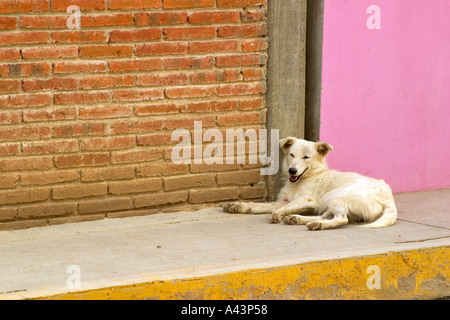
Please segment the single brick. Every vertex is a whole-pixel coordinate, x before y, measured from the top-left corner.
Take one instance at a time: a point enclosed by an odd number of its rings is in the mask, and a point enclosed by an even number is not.
[[[106,195],[107,193],[107,184],[103,183],[98,184],[66,185],[65,186],[55,187],[52,188],[52,198],[56,200],[61,199],[78,198],[82,198],[86,197]]]
[[[79,177],[78,171],[60,171],[59,170],[55,171],[38,172],[22,173],[21,176],[21,182],[25,185],[43,185],[59,183],[78,181]]]
[[[0,175],[0,189],[11,189],[15,188],[18,184],[19,176],[16,174],[10,174],[6,175]]]
[[[0,160],[0,170],[5,171],[13,171],[34,170],[41,170],[50,169],[52,166],[52,157],[28,157],[26,158],[9,158]]]
[[[46,31],[30,31],[26,32],[23,31],[19,32],[7,32],[9,33],[4,32],[0,33],[0,45],[26,44],[43,43],[48,43],[50,39],[50,34]]]
[[[58,216],[71,214],[75,214],[77,209],[77,204],[72,202],[68,203],[64,203],[50,204],[43,204],[27,206],[22,206],[18,208],[18,217],[26,219],[33,218],[45,217],[54,216]]]
[[[262,180],[260,170],[246,170],[244,171],[233,172],[221,173],[217,173],[217,181],[218,185],[235,184],[253,184],[258,182]]]
[[[22,145],[23,154],[40,154],[59,153],[63,153],[78,152],[78,141],[73,139],[71,140],[50,141],[28,142],[24,142]]]
[[[116,199],[93,200],[89,201],[79,201],[79,213],[81,214],[92,213],[103,212],[116,211],[128,209],[132,209],[132,200],[129,198],[120,198]]]
[[[79,119],[92,119],[115,118],[121,118],[131,116],[133,110],[132,106],[126,106],[119,105],[113,106],[81,107],[79,109],[79,116],[78,114]]]
[[[134,136],[116,136],[112,137],[107,137],[93,138],[81,139],[81,150],[90,151],[112,150],[123,149],[129,148],[134,146],[135,142]]]
[[[188,199],[188,191],[180,191],[178,192],[158,193],[154,193],[145,195],[135,196],[134,199],[134,207],[137,208],[153,207],[158,206],[186,202]]]
[[[241,191],[238,187],[230,187],[228,188],[215,188],[211,189],[191,190],[189,194],[189,202],[194,204],[199,203],[203,203],[223,201],[230,200],[235,200],[239,198]]]
[[[179,8],[184,8],[188,9],[192,8],[211,7],[215,6],[214,5],[214,0],[164,0],[163,5],[163,7],[168,9]]]
[[[58,168],[67,168],[75,167],[94,166],[105,165],[109,164],[109,153],[82,153],[80,154],[55,156],[55,166]]]
[[[83,58],[108,57],[116,57],[131,56],[133,53],[133,47],[128,45],[97,45],[93,46],[84,46],[80,47],[79,52],[79,56]]]
[[[153,177],[162,175],[164,176],[168,176],[188,173],[188,164],[177,164],[162,162],[163,163],[158,163],[142,165],[136,168],[136,174],[138,178]]]
[[[140,41],[149,41],[161,39],[161,29],[157,28],[147,28],[143,29],[121,30],[115,30],[110,32],[110,42],[117,42]]]
[[[109,194],[124,194],[135,193],[152,192],[157,191],[161,189],[161,179],[156,178],[154,179],[148,179],[128,181],[112,182],[109,183]]]
[[[22,0],[18,1],[12,0],[0,0],[0,13],[31,13],[48,11],[49,7],[48,4],[48,0]]]
[[[62,108],[49,109],[27,110],[23,111],[23,122],[49,121],[66,120],[71,119],[75,119],[77,114],[76,108],[68,107],[64,107]]]
[[[107,37],[108,35],[106,31],[100,31],[96,30],[94,31],[79,30],[75,31],[52,31],[52,43],[89,43],[98,42],[102,43],[107,41]]]
[[[136,149],[138,150],[126,151],[121,151],[113,152],[111,156],[111,160],[113,164],[120,163],[130,163],[141,162],[152,161],[157,160],[162,158],[162,150],[158,149],[141,149],[143,150]]]
[[[106,167],[108,168],[89,169],[85,169],[81,170],[81,181],[91,182],[96,181],[117,180],[132,179],[134,176],[134,167]]]
[[[143,9],[160,8],[161,6],[161,1],[163,0],[109,0],[109,9],[112,10],[124,10]]]
[[[170,25],[183,24],[187,22],[187,12],[143,12],[134,14],[135,20],[135,26],[144,26],[148,25],[153,26]]]
[[[164,177],[164,189],[167,191],[171,191],[179,189],[189,188],[204,187],[212,187],[215,183],[215,174],[200,174],[198,175],[185,176],[169,177]]]
[[[50,191],[48,188],[31,188],[33,189],[28,189],[12,191],[11,190],[5,191],[0,192],[0,205],[9,204],[24,203],[42,201],[49,199]]]
[[[52,67],[53,69],[53,73],[57,74],[66,73],[88,73],[107,72],[107,65],[105,61],[91,61],[87,62],[81,61],[75,62],[55,62]]]
[[[106,9],[106,0],[88,0],[90,1],[82,0],[70,0],[69,4],[67,0],[51,0],[51,10],[54,11],[66,11],[68,6],[71,5],[75,5],[79,7],[81,11],[102,10]]]

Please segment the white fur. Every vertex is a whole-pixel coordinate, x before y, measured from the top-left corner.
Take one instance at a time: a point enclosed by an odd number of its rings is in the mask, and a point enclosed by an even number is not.
[[[349,172],[340,172],[328,169],[325,159],[328,153],[332,148],[329,144],[322,142],[316,143],[291,137],[279,141],[285,155],[282,174],[285,184],[279,194],[277,201],[272,203],[252,203],[240,202],[230,203],[223,206],[224,211],[239,213],[271,213],[271,223],[279,223],[282,219],[285,224],[305,224],[309,230],[316,230],[332,228],[352,222],[369,222],[361,227],[374,228],[390,226],[396,221],[397,212],[391,189],[384,181]],[[298,172],[291,177],[294,181],[302,173],[296,182],[289,181],[289,169]]]

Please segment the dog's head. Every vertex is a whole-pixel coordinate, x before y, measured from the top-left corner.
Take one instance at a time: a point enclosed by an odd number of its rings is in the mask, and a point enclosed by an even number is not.
[[[293,137],[288,137],[280,140],[280,145],[285,155],[285,158],[283,166],[283,174],[288,174],[290,183],[297,183],[301,178],[323,169],[327,167],[325,159],[328,153],[332,150],[332,146],[325,142],[313,142],[295,138]]]

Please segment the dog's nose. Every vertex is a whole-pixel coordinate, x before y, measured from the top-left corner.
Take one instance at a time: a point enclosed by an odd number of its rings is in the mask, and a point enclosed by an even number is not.
[[[293,168],[289,168],[289,170],[288,171],[290,175],[295,175],[297,173],[297,169]]]

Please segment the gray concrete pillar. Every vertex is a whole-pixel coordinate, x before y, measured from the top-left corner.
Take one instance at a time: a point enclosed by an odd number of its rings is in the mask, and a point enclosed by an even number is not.
[[[305,96],[306,52],[306,22],[307,0],[268,0],[268,32],[269,38],[267,80],[267,123],[268,129],[279,129],[280,138],[291,136],[303,138],[305,129]],[[273,201],[282,185],[279,170],[278,174],[268,178],[269,195],[268,199]]]

